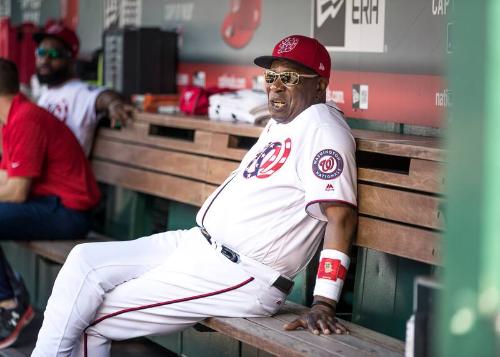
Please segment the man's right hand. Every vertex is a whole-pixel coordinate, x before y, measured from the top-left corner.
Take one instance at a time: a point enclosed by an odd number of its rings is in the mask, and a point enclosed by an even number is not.
[[[286,330],[295,330],[298,328],[308,329],[312,334],[318,335],[321,333],[327,335],[332,334],[349,334],[349,330],[335,318],[335,306],[331,308],[323,305],[314,305],[309,311],[299,318],[282,326]]]

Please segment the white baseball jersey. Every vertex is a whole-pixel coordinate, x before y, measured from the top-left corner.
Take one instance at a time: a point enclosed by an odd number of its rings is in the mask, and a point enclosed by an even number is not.
[[[320,241],[319,232],[327,219],[320,209],[320,202],[341,202],[356,206],[356,184],[355,141],[347,124],[334,105],[316,104],[307,109],[290,122],[283,125],[271,119],[256,143],[243,159],[239,167],[207,200],[197,214],[197,224],[203,226],[215,240],[292,278],[306,265],[316,250]]]
[[[92,147],[94,135],[98,120],[96,114],[95,103],[98,96],[105,88],[97,88],[89,85],[78,79],[73,79],[64,83],[63,85],[46,90],[38,100],[38,105],[46,109],[67,125],[76,136],[87,156],[89,155]]]

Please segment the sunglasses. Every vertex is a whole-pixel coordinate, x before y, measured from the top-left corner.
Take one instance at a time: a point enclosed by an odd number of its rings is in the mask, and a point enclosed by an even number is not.
[[[71,54],[67,51],[55,49],[49,49],[38,47],[35,51],[35,56],[39,58],[46,57],[53,59],[70,58]]]
[[[312,78],[320,76],[316,74],[300,74],[293,71],[289,71],[278,73],[270,70],[266,70],[264,74],[264,79],[267,84],[275,83],[279,76],[281,82],[286,86],[290,86],[297,85],[299,82],[301,77],[308,78]]]

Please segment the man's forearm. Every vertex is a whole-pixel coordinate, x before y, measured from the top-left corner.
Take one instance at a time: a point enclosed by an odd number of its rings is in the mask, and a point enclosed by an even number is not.
[[[322,208],[328,220],[325,232],[323,248],[318,274],[318,278],[315,290],[314,302],[322,301],[328,304],[335,309],[349,264],[349,252],[357,225],[357,213],[353,208],[342,206],[336,206],[330,205]]]
[[[101,112],[108,111],[110,106],[111,105],[115,102],[123,102],[123,99],[120,94],[114,91],[110,90],[105,90],[97,97],[95,106],[96,108],[96,112]]]
[[[357,214],[353,209],[345,208],[353,211],[350,213],[346,213],[345,216],[332,219],[328,221],[325,232],[323,249],[334,249],[342,252],[348,255],[352,242],[352,241],[357,224]]]
[[[23,177],[14,177],[12,178],[7,178],[6,182],[0,186],[0,202],[5,202],[20,203],[25,202],[29,194],[30,187],[31,183],[31,179]]]

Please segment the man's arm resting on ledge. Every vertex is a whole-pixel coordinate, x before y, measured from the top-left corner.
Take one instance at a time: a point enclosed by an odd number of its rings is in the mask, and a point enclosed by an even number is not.
[[[131,120],[133,115],[134,107],[126,103],[123,99],[117,92],[110,90],[105,90],[99,94],[96,100],[95,106],[96,112],[107,112],[108,115],[111,122],[111,128],[126,126],[127,121]]]
[[[327,203],[321,203],[322,209],[328,220],[325,233],[323,249],[334,250],[341,252],[348,255],[357,225],[357,211],[352,207],[346,205],[342,205]],[[337,334],[348,333],[348,329],[335,319],[336,307],[337,301],[320,295],[315,295],[311,310],[300,318],[284,325],[285,330],[293,330],[301,327],[310,331],[315,334],[321,333],[326,334],[336,333]]]
[[[21,203],[25,202],[28,197],[30,189],[31,183],[31,178],[27,177],[8,177],[3,169],[0,173],[0,202],[4,202]]]

